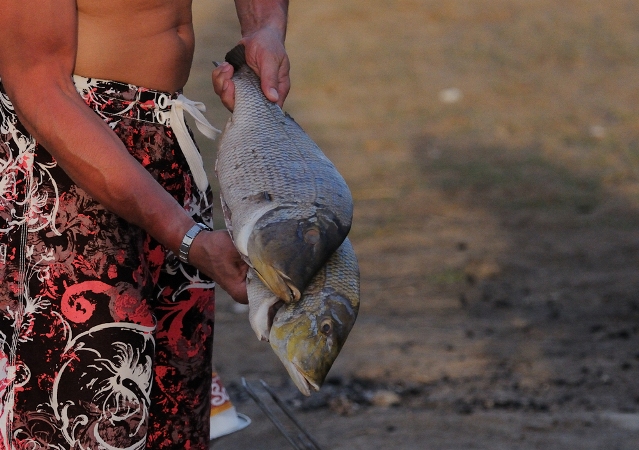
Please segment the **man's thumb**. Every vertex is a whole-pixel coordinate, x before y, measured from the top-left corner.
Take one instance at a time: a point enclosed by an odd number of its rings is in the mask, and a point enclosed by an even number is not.
[[[275,103],[279,100],[279,95],[278,91],[275,86],[277,86],[277,79],[276,74],[273,76],[268,75],[264,72],[262,75],[262,89],[266,97],[271,101]]]

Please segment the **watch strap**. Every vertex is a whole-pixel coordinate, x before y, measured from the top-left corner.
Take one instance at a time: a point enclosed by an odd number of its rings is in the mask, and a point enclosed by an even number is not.
[[[182,263],[189,264],[188,258],[190,250],[192,243],[195,238],[201,231],[206,230],[211,231],[211,228],[206,225],[202,223],[195,223],[186,233],[183,238],[179,248],[178,257]]]

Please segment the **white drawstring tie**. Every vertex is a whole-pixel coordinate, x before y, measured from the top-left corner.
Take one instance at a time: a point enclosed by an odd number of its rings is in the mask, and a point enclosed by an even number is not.
[[[180,93],[177,98],[169,101],[171,108],[169,114],[169,125],[173,130],[178,143],[184,155],[192,173],[195,183],[201,192],[205,192],[209,184],[207,176],[204,169],[202,157],[198,150],[189,133],[184,118],[184,111],[188,112],[196,121],[196,125],[200,132],[210,139],[214,140],[220,131],[211,125],[207,120],[202,113],[206,111],[205,105],[201,102],[197,102],[190,100]]]

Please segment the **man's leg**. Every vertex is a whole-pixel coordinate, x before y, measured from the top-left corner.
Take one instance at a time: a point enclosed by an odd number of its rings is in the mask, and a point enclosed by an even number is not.
[[[0,448],[142,448],[146,441],[155,348],[154,339],[155,322],[149,304],[152,276],[142,256],[144,233],[104,209],[69,179],[50,156],[21,126],[7,97],[0,91],[0,255],[0,432]]]

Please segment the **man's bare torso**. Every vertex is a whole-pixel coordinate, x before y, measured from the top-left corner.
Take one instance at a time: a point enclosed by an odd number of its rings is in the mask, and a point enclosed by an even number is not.
[[[149,88],[172,92],[182,88],[187,81],[192,61],[194,46],[191,6],[191,0],[78,0],[78,46],[75,73],[84,76],[125,82]]]

